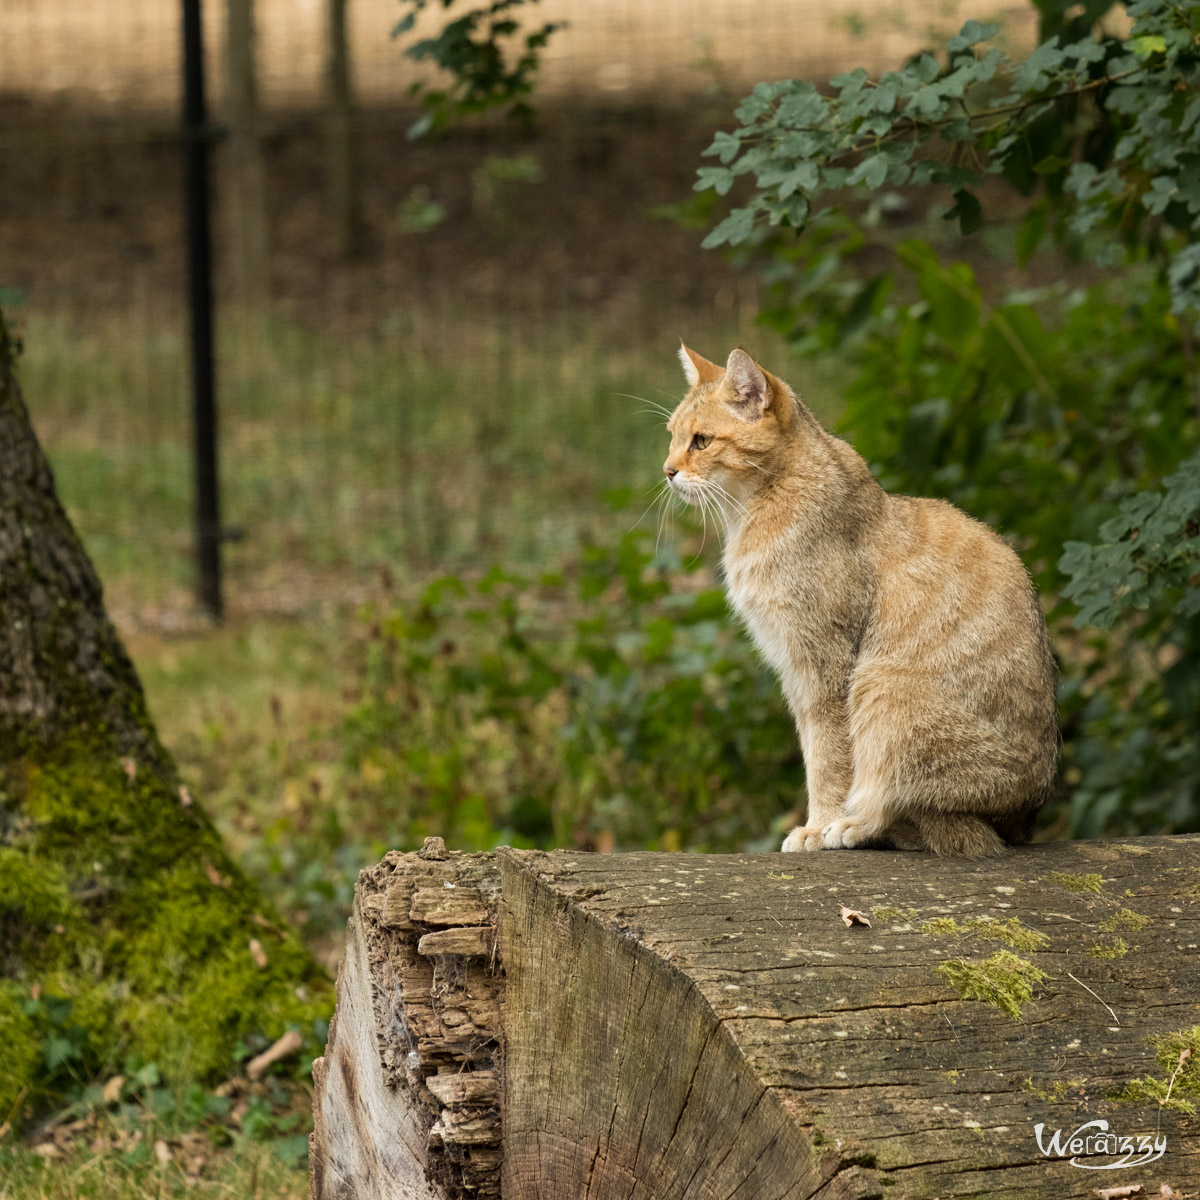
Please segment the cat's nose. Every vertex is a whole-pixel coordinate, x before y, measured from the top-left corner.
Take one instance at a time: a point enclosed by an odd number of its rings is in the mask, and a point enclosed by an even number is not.
[[[664,472],[668,479],[668,480],[672,480],[678,473],[677,469],[673,468],[667,463],[664,467]]]

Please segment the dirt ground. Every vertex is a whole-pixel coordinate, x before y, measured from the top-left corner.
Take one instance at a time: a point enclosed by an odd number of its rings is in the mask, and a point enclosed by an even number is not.
[[[479,316],[491,310],[543,312],[568,304],[621,309],[659,300],[670,307],[705,302],[734,278],[717,257],[697,250],[701,235],[652,216],[651,209],[688,198],[703,146],[729,109],[715,102],[705,111],[662,110],[646,106],[556,107],[529,133],[493,122],[415,144],[404,139],[412,110],[368,110],[361,123],[362,195],[366,232],[362,255],[350,264],[338,261],[326,202],[323,131],[318,117],[297,112],[270,118],[265,136],[273,294],[285,317],[365,331],[400,308],[452,306]],[[174,319],[182,307],[183,245],[180,156],[168,126],[105,116],[85,119],[68,107],[10,98],[0,103],[0,178],[0,258],[4,286],[22,289],[31,307],[84,311],[117,305],[130,313]],[[413,232],[399,209],[439,205],[441,220],[426,232]],[[516,160],[526,180],[508,181],[487,160]],[[218,149],[215,176],[220,191],[222,163]],[[218,260],[224,239],[217,219]]]

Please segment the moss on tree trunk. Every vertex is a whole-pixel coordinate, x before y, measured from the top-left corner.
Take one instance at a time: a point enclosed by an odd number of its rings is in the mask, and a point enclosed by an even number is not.
[[[329,989],[322,973],[295,935],[284,929],[228,855],[207,816],[180,786],[173,763],[157,738],[134,667],[104,609],[100,582],[56,494],[51,470],[34,434],[15,374],[16,344],[0,315],[0,1121],[32,1111],[82,1078],[119,1070],[130,1057],[156,1062],[163,1074],[210,1079],[232,1071],[238,1051],[293,1028],[314,1044],[314,1024],[329,1011]],[[262,944],[268,965],[260,967],[248,948],[253,937]]]

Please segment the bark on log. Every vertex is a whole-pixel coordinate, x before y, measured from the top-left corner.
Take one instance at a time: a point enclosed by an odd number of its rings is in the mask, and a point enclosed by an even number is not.
[[[393,853],[361,877],[326,1058],[314,1065],[313,1200],[356,1197],[635,1198],[1084,1197],[1097,1188],[1142,1186],[1128,1195],[1196,1194],[1200,1185],[1200,837],[1037,845],[979,864],[909,853],[851,852],[785,856],[597,855],[502,850],[493,855],[449,855],[437,844],[416,855]],[[1071,1135],[1088,1121],[1105,1121],[1114,1137],[1165,1137],[1165,1153],[1139,1165],[1098,1169],[1123,1157],[1092,1141],[1072,1166]],[[843,906],[864,914],[870,926],[841,915]]]

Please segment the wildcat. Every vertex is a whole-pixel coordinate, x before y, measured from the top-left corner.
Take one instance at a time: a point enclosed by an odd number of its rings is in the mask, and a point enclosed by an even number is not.
[[[856,450],[824,429],[792,389],[738,348],[722,369],[683,346],[679,354],[690,389],[667,422],[672,444],[664,468],[670,490],[688,503],[720,511],[726,526],[723,566],[728,599],[779,678],[796,726],[807,773],[807,822],[787,834],[783,851],[884,846],[971,857],[1000,854],[1006,843],[1024,842],[1056,776],[1056,670],[1037,597],[1019,557],[990,529],[944,501],[892,495],[883,491]]]

